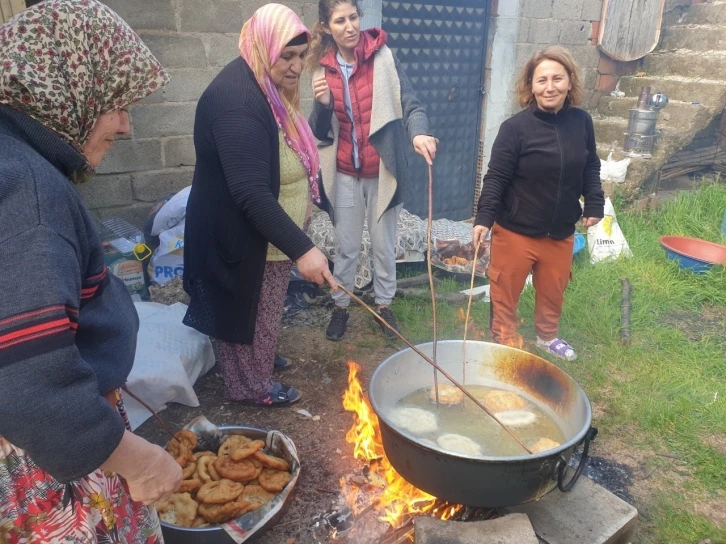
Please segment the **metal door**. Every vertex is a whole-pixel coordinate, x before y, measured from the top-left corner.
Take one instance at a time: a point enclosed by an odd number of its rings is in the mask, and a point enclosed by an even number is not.
[[[427,111],[433,133],[440,141],[434,168],[434,216],[455,220],[471,218],[476,182],[481,110],[483,97],[483,77],[489,0],[425,0],[417,2],[402,2],[383,0],[382,27],[388,34],[388,44],[401,63],[412,83],[418,97]],[[428,209],[428,170],[425,161],[410,148],[408,157],[411,188],[404,207],[412,213],[425,217]]]

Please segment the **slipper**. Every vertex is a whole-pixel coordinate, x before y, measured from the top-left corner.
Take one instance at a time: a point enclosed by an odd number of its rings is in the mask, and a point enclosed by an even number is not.
[[[275,358],[273,371],[284,371],[295,365],[291,360],[276,354]]]
[[[273,381],[273,387],[271,392],[262,395],[256,399],[237,401],[241,404],[249,406],[266,407],[275,407],[288,406],[297,402],[301,399],[302,395],[299,391],[294,388]]]
[[[551,341],[544,341],[537,337],[536,344],[539,349],[543,350],[552,355],[570,361],[574,361],[577,357],[572,347],[566,342],[558,338]]]

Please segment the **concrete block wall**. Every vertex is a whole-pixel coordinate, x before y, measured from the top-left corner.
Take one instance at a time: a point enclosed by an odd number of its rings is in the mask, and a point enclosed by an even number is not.
[[[158,91],[130,109],[131,133],[129,138],[118,141],[106,157],[91,181],[77,187],[86,203],[100,219],[120,217],[142,226],[155,200],[191,184],[195,160],[192,136],[196,102],[206,87],[223,67],[238,55],[237,44],[242,25],[266,0],[104,0],[106,4],[130,24],[170,73],[172,81],[164,90]],[[317,16],[317,1],[291,0],[276,0],[295,10],[310,28]],[[309,80],[302,81],[303,112],[308,113],[313,105]]]

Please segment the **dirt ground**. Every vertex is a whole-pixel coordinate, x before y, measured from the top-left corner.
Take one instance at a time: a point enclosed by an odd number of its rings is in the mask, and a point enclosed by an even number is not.
[[[376,365],[396,351],[396,347],[385,343],[380,332],[369,317],[360,311],[352,311],[348,332],[342,342],[327,342],[324,332],[331,312],[325,308],[314,308],[297,314],[283,323],[278,352],[293,360],[295,367],[275,375],[276,379],[300,389],[303,398],[290,408],[254,408],[226,402],[224,398],[223,381],[219,368],[215,367],[194,385],[201,407],[193,408],[174,403],[159,414],[172,429],[179,429],[195,417],[203,415],[217,425],[235,424],[282,431],[293,440],[298,450],[302,468],[290,509],[280,524],[257,540],[261,544],[283,544],[293,537],[297,544],[315,543],[309,532],[314,516],[324,512],[338,500],[339,479],[359,465],[352,457],[352,449],[345,441],[345,435],[352,422],[352,416],[343,409],[341,398],[347,386],[347,360],[353,360],[361,365],[361,380],[365,388]],[[166,434],[153,419],[149,419],[135,432],[158,444],[166,443]],[[319,421],[300,415],[293,410],[304,409],[314,416],[321,416]]]

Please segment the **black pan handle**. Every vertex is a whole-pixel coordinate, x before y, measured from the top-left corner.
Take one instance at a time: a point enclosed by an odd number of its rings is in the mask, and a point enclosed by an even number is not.
[[[571,490],[582,473],[588,457],[590,442],[594,440],[598,433],[597,427],[590,427],[583,440],[583,452],[579,463],[571,480],[566,485],[564,482],[565,474],[568,466],[566,459],[561,455],[557,463],[556,470],[558,476],[557,483],[559,490],[563,492],[567,492]]]

